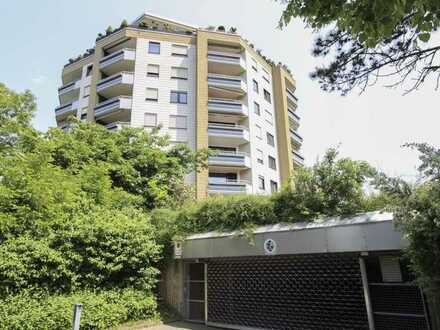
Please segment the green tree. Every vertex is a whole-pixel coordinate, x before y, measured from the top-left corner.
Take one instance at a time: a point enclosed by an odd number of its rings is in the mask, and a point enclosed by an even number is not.
[[[346,158],[342,158],[338,159],[338,151],[335,149],[329,149],[321,160],[311,167],[305,167],[299,168],[292,180],[292,184],[284,188],[282,192],[274,197],[274,207],[276,216],[283,221],[289,222],[293,222],[318,219],[323,217],[340,216],[347,216],[370,210],[368,206],[378,207],[380,203],[371,204],[364,188],[368,181],[374,178],[376,171],[367,163],[363,161],[357,161]]]
[[[306,25],[319,34],[314,43],[313,55],[329,59],[327,63],[311,72],[311,77],[318,80],[323,90],[330,91],[338,91],[345,94],[357,86],[363,90],[381,78],[387,77],[393,80],[388,84],[393,87],[409,81],[408,91],[416,89],[431,75],[440,76],[440,66],[439,57],[440,45],[429,42],[432,33],[438,30],[440,23],[440,2],[436,0],[353,0],[324,1],[320,0],[280,0],[286,6],[280,21],[280,27],[287,25],[294,17],[302,18]]]

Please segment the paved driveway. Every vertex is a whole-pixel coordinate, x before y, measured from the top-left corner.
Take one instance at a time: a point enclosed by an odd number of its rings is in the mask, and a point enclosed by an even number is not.
[[[206,325],[192,323],[182,322],[175,322],[171,323],[162,325],[154,326],[150,328],[146,328],[149,330],[205,330],[214,329],[218,330],[220,328],[215,328],[204,326]]]

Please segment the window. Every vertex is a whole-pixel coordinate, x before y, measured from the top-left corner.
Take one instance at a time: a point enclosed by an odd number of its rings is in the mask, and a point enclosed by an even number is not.
[[[86,86],[85,88],[84,86],[84,90],[83,97],[86,97],[90,95],[90,86]]]
[[[267,102],[271,103],[271,95],[265,88],[264,90],[264,98]]]
[[[169,120],[169,128],[182,129],[186,129],[187,127],[187,117],[185,116],[174,115],[170,115]]]
[[[257,162],[261,164],[264,164],[263,155],[263,151],[259,149],[256,150],[257,154],[256,152],[257,158]]]
[[[271,112],[267,110],[265,110],[266,122],[267,122],[271,125],[273,125],[273,116]]]
[[[267,132],[266,135],[267,133],[267,144],[274,147],[275,145],[274,140],[274,136],[271,134]]]
[[[150,41],[149,44],[149,53],[152,54],[160,54],[160,43],[156,42],[154,42]]]
[[[188,80],[188,69],[183,67],[172,67],[171,70],[171,78],[176,79]]]
[[[270,76],[269,72],[265,69],[263,67],[263,74],[262,76],[264,80],[268,83],[270,83]]]
[[[187,104],[187,92],[175,91],[171,91],[170,98],[170,102],[172,103],[183,104]]]
[[[260,126],[259,125],[255,125],[256,129],[256,136],[257,138],[262,139],[262,130]]]
[[[260,109],[260,105],[256,102],[254,102],[254,113],[258,115],[259,115],[261,114]]]
[[[251,58],[252,64],[252,68],[255,72],[259,71],[257,69],[257,61],[253,58]]]
[[[158,89],[154,88],[147,88],[146,91],[146,100],[149,101],[158,101]]]
[[[93,69],[93,65],[91,65],[87,67],[86,72],[86,77],[90,76],[92,73]]]
[[[178,56],[187,57],[188,55],[188,47],[184,45],[179,45],[173,44],[172,47],[172,53],[170,53],[174,56]]]
[[[274,181],[273,182],[271,179],[270,184],[271,193],[274,193],[278,191],[278,183]]]
[[[157,125],[157,114],[153,113],[145,113],[144,116],[144,126],[147,127],[156,127]]]
[[[265,180],[263,176],[259,176],[258,179],[258,188],[261,190],[265,190]]]
[[[253,80],[253,90],[257,93],[259,93],[259,89],[258,82],[255,80]]]
[[[152,64],[148,64],[147,71],[147,76],[150,77],[159,77],[159,65]]]
[[[268,156],[268,162],[269,168],[270,168],[274,170],[276,170],[276,161],[274,157],[270,156]]]

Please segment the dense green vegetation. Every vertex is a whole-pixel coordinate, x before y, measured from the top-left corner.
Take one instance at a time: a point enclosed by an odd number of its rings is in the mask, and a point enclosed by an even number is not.
[[[194,153],[184,146],[170,146],[166,137],[136,129],[127,129],[111,133],[99,125],[87,124],[72,120],[70,130],[65,133],[58,129],[51,129],[45,134],[32,129],[31,121],[35,108],[34,97],[28,92],[18,94],[0,84],[0,298],[3,307],[0,311],[0,329],[52,329],[67,328],[72,316],[72,304],[79,301],[85,305],[82,325],[83,329],[103,329],[128,321],[157,318],[156,303],[153,291],[160,269],[170,256],[172,240],[190,234],[214,230],[219,231],[242,230],[247,236],[257,226],[281,222],[315,221],[330,216],[349,216],[357,213],[381,209],[393,210],[411,245],[407,252],[413,268],[423,286],[432,293],[433,301],[438,300],[440,289],[440,150],[423,144],[409,145],[420,152],[422,182],[412,185],[378,172],[367,163],[339,157],[337,150],[331,149],[313,166],[299,169],[289,185],[273,196],[239,196],[210,198],[201,202],[194,202],[192,189],[184,183],[185,175],[206,165],[207,151]],[[375,193],[367,193],[366,186],[375,187]]]

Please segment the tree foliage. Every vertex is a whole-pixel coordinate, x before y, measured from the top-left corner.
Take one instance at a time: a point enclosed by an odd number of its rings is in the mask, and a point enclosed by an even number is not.
[[[374,84],[379,78],[390,77],[394,80],[388,86],[397,86],[409,80],[408,91],[418,88],[428,76],[433,75],[437,78],[437,88],[440,77],[439,45],[428,43],[432,34],[439,29],[440,21],[440,2],[436,0],[357,0],[353,1],[343,0],[333,1],[311,0],[281,0],[286,6],[280,21],[280,27],[289,24],[292,18],[299,17],[311,28],[319,34],[314,43],[313,55],[329,59],[327,63],[313,72],[310,77],[318,80],[323,90],[330,91],[338,91],[344,94],[359,86],[363,91],[367,86]]]

